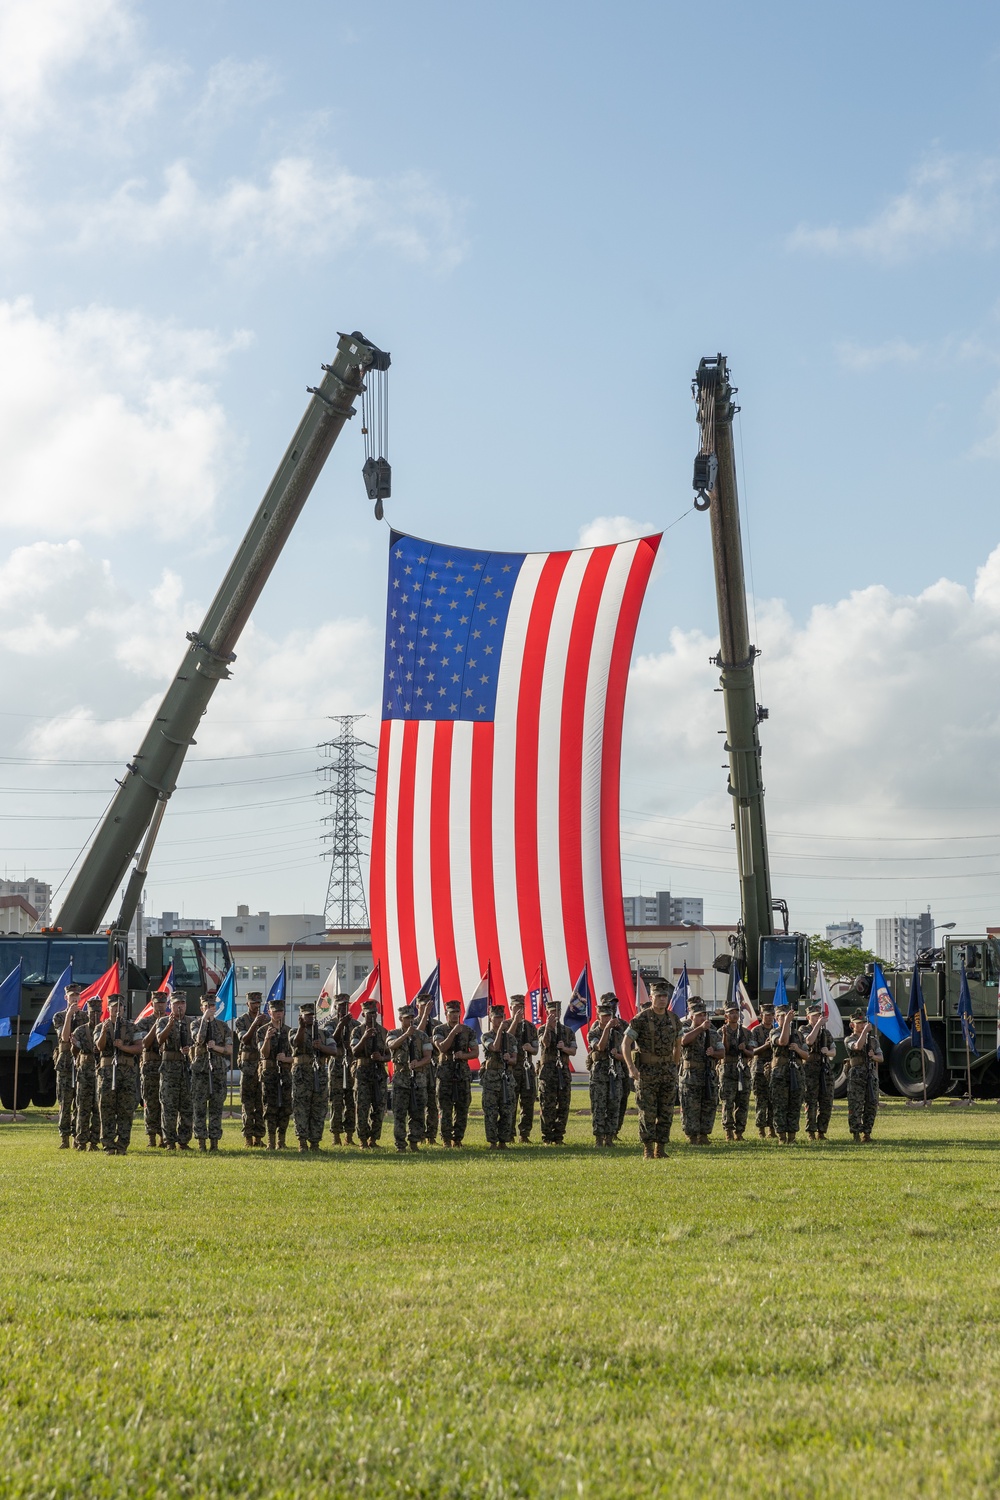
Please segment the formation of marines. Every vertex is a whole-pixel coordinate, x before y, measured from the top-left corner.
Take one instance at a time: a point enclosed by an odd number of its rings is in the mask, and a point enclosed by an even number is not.
[[[425,1144],[461,1150],[467,1129],[477,1059],[486,1139],[492,1151],[531,1141],[537,1099],[542,1144],[556,1147],[564,1142],[572,1095],[571,1059],[577,1053],[577,1033],[561,1020],[559,1004],[549,1003],[540,1026],[526,1019],[524,994],[492,1007],[484,1035],[463,1022],[460,1001],[445,1002],[443,1021],[433,1022],[434,997],[398,1007],[396,1030],[383,1027],[377,1001],[365,1001],[359,1020],[350,1015],[350,995],[337,996],[331,1017],[318,1020],[314,1003],[302,1004],[295,1026],[286,1023],[283,1000],[263,1008],[261,991],[247,995],[247,1011],[230,1026],[216,1017],[216,995],[204,996],[198,1016],[188,1017],[185,993],[155,993],[139,1021],[127,1019],[120,995],[109,995],[103,1020],[100,999],[79,1005],[80,985],[68,985],[66,1010],[55,1016],[59,1147],[125,1154],[139,1103],[149,1147],[218,1152],[230,1067],[239,1066],[242,1132],[247,1147],[284,1151],[291,1123],[300,1153],[318,1152],[328,1121],[333,1143],[377,1149],[389,1107],[396,1152],[416,1152]],[[762,1005],[759,1025],[745,1026],[736,1001],[727,1002],[720,1026],[695,996],[683,1021],[670,1009],[671,984],[653,980],[649,998],[629,1023],[620,1018],[615,994],[602,995],[585,1041],[594,1146],[606,1150],[620,1138],[630,1092],[634,1091],[644,1159],[665,1157],[678,1100],[683,1132],[691,1146],[708,1145],[720,1108],[726,1142],[743,1141],[753,1101],[756,1134],[788,1146],[796,1142],[804,1106],[809,1140],[826,1141],[832,1112],[835,1048],[819,1002],[810,1003],[803,1023],[789,1006]],[[878,1065],[883,1059],[876,1030],[859,1009],[846,1039],[848,1124],[854,1142],[870,1143],[878,1107]]]

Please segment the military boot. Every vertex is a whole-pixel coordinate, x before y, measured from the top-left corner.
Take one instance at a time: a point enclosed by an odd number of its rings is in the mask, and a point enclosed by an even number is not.
[[[166,1145],[165,1149],[172,1152],[177,1150],[176,1143],[170,1142]]]
[[[726,1141],[731,1142],[735,1140],[735,1132],[729,1128],[725,1128],[724,1132]]]
[[[340,1146],[342,1142],[340,1133],[335,1132],[333,1135],[333,1144],[336,1146]]]
[[[773,1126],[768,1127],[768,1135],[770,1139],[778,1139],[778,1134]]]
[[[860,1143],[860,1132],[856,1131],[852,1131],[852,1139],[855,1144]]]
[[[864,1133],[862,1137],[862,1143],[867,1144],[872,1144],[872,1138],[870,1133]]]
[[[826,1141],[827,1135],[825,1131],[818,1131],[817,1134],[817,1139],[820,1141]]]
[[[816,1132],[812,1130],[807,1130],[808,1139],[811,1141],[815,1141],[817,1138]]]
[[[414,1153],[419,1152],[419,1144],[415,1141],[409,1142],[409,1150]]]
[[[346,1145],[351,1146],[355,1144],[352,1132],[347,1132],[345,1141]]]
[[[254,1147],[263,1148],[264,1145],[263,1136],[254,1136],[251,1143]]]
[[[218,1152],[219,1144],[218,1140],[213,1138],[210,1142],[209,1148],[210,1152]]]
[[[155,1134],[148,1134],[147,1137],[148,1144],[150,1148],[157,1148],[157,1138]]]
[[[251,1149],[256,1143],[255,1138],[249,1134],[244,1134],[244,1139],[246,1147]]]
[[[278,1131],[278,1149],[281,1150],[287,1149],[286,1144],[286,1134],[287,1126],[286,1129],[282,1129]]]
[[[301,1153],[307,1153],[309,1149],[309,1143],[304,1139],[300,1139],[298,1142],[298,1151]]]
[[[643,1160],[650,1160],[654,1159],[654,1147],[652,1143],[645,1143],[643,1150]]]
[[[664,1143],[658,1142],[654,1143],[653,1154],[655,1159],[666,1159],[667,1153],[663,1144]]]
[[[70,1145],[70,1137],[67,1135],[60,1135],[60,1145],[59,1149],[69,1149]]]
[[[269,1128],[267,1133],[268,1135],[268,1145],[267,1149],[270,1151],[276,1151],[276,1130]]]
[[[208,1144],[206,1138],[199,1138],[199,1149],[202,1153],[206,1152],[208,1148]]]
[[[744,1134],[741,1130],[735,1133],[735,1140],[738,1142],[742,1142],[744,1138]]]
[[[761,1139],[767,1139],[767,1130],[764,1128],[758,1128],[758,1134]]]

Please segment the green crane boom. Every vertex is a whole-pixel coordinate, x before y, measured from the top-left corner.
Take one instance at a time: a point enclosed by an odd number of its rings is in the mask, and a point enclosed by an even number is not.
[[[168,800],[176,787],[186,754],[219,680],[229,677],[236,643],[343,426],[354,413],[353,400],[362,393],[367,370],[387,370],[390,357],[357,334],[340,336],[337,355],[318,388],[312,388],[308,407],[199,630],[188,634],[189,648],[89,848],[55,921],[64,932],[96,933],[137,850],[140,854],[128,883],[115,926],[116,934],[126,933],[136,909],[156,835]]]

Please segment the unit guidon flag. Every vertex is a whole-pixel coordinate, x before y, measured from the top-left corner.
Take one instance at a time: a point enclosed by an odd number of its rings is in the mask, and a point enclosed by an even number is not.
[[[393,1007],[410,997],[438,961],[443,999],[470,997],[489,965],[498,995],[527,991],[527,980],[543,963],[554,1000],[568,1001],[579,972],[588,964],[595,994],[613,988],[630,1016],[633,992],[622,907],[619,823],[619,773],[625,690],[638,615],[660,537],[554,553],[495,553],[447,546],[392,532],[390,543],[385,666],[370,867],[370,902],[374,955],[380,964],[384,999]]]

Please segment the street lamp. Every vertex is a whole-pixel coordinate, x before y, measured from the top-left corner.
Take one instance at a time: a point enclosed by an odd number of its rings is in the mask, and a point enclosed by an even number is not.
[[[693,921],[682,921],[681,926],[687,928],[701,930],[707,933],[713,942],[713,1014],[717,1009],[717,981],[718,971],[715,966],[715,961],[717,957],[717,941],[714,933],[711,929]]]

